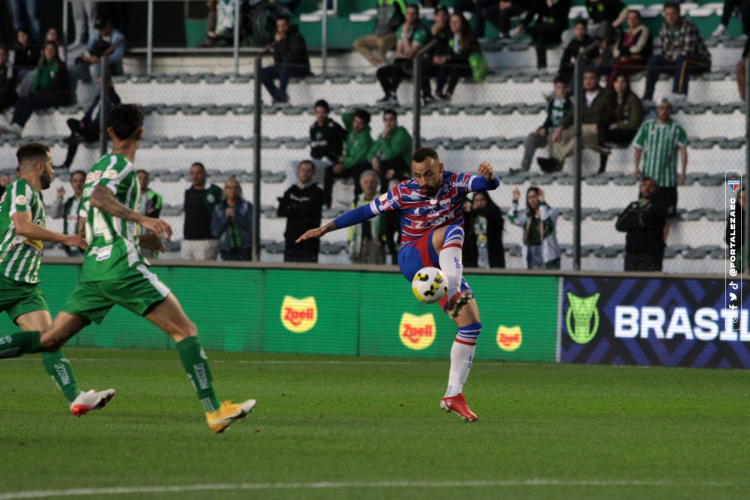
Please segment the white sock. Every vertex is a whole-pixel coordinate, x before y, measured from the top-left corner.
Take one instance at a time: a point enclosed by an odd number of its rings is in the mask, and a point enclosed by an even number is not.
[[[462,279],[463,270],[462,259],[462,247],[464,240],[464,230],[459,226],[450,226],[445,233],[443,246],[439,255],[439,262],[441,270],[448,280],[448,291],[447,296],[449,301],[460,290]]]
[[[474,356],[476,345],[469,345],[454,341],[451,351],[451,362],[448,385],[445,397],[451,397],[456,396],[461,393],[468,376]]]

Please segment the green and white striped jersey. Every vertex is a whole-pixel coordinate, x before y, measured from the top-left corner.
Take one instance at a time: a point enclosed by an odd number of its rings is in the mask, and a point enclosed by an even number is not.
[[[0,200],[0,275],[12,280],[30,283],[39,283],[38,272],[43,251],[43,242],[39,240],[33,240],[17,234],[12,217],[16,212],[29,212],[34,223],[42,227],[46,227],[45,213],[43,204],[38,194],[30,184],[24,179],[17,179],[6,190]]]
[[[677,167],[679,147],[687,147],[687,134],[681,126],[672,120],[668,124],[661,125],[655,119],[644,122],[634,139],[633,146],[643,150],[643,161],[642,165],[643,177],[652,177],[660,187],[675,187],[678,183]]]
[[[136,223],[123,220],[91,207],[90,198],[95,186],[100,185],[105,186],[112,191],[118,202],[135,211],[139,211],[140,189],[133,164],[123,155],[109,154],[104,156],[91,168],[86,178],[79,216],[86,217],[86,236],[89,246],[84,257],[84,263],[79,282],[97,282],[115,279],[126,273],[130,267],[140,264],[149,265],[140,253],[139,242],[140,226]]]

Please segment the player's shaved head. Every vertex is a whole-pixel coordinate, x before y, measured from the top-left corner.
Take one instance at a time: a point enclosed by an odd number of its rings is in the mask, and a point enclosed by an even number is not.
[[[437,151],[432,148],[421,148],[412,155],[412,169],[415,179],[425,195],[432,196],[436,195],[442,183],[443,170],[444,166],[440,161]]]
[[[109,114],[109,129],[116,139],[123,141],[134,139],[140,139],[139,135],[142,136],[142,130],[144,119],[143,113],[139,106],[132,104],[123,104],[113,107]]]

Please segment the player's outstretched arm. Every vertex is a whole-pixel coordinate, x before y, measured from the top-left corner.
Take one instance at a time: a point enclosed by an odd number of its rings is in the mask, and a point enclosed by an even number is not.
[[[11,217],[15,227],[16,234],[31,239],[63,244],[70,247],[79,247],[85,251],[88,245],[85,239],[77,235],[65,235],[45,228],[34,223],[30,212],[15,212]]]
[[[332,221],[324,226],[306,231],[305,233],[296,240],[296,243],[300,243],[305,240],[321,238],[324,235],[337,229],[338,229]]]
[[[349,227],[374,217],[379,214],[374,212],[369,203],[351,210],[343,214],[330,223],[324,226],[315,229],[309,230],[296,240],[296,243],[315,238],[319,238],[326,234],[335,230]]]
[[[471,183],[470,188],[471,191],[489,190],[495,190],[500,184],[500,179],[495,175],[493,167],[487,162],[483,162],[479,165],[478,172],[481,177],[475,177]]]
[[[172,235],[172,229],[169,224],[159,219],[148,217],[125,206],[115,199],[114,195],[110,189],[102,185],[95,185],[90,201],[91,206],[115,217],[132,222],[139,223],[142,227],[153,231],[158,235],[166,235],[168,240]]]

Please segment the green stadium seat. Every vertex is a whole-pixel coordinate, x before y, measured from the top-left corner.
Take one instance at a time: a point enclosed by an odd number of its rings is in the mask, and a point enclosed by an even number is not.
[[[581,256],[583,257],[587,257],[592,254],[596,253],[595,252],[604,248],[604,246],[599,244],[587,244],[581,246]]]
[[[697,221],[706,216],[707,214],[707,209],[703,208],[691,210],[681,215],[680,219],[684,221]]]
[[[713,211],[707,211],[706,215],[706,219],[711,222],[721,222],[726,223],[726,216],[723,210],[715,210]],[[723,235],[723,230],[722,233]]]
[[[612,221],[616,219],[620,214],[623,210],[620,208],[613,208],[591,214],[591,219],[595,221]]]
[[[173,171],[166,173],[160,175],[160,180],[164,182],[176,182],[186,180],[187,176],[185,172],[177,171],[178,172]]]
[[[715,246],[711,245],[704,245],[696,248],[692,248],[687,251],[684,255],[685,259],[698,260],[704,259],[707,256],[714,250]]]
[[[614,245],[609,247],[605,247],[597,249],[593,252],[595,257],[602,258],[616,258],[620,255],[624,253],[624,245]]]
[[[736,138],[732,139],[726,138],[719,141],[719,145],[720,149],[738,149],[742,148],[745,144],[745,138]]]
[[[175,241],[164,241],[163,244],[167,252],[179,252],[181,249],[181,244],[182,240],[179,240]]]
[[[217,84],[223,84],[229,80],[229,75],[225,74],[204,74],[203,77],[204,83],[213,85]]]
[[[321,242],[320,249],[320,254],[327,255],[337,255],[346,250],[348,246],[346,242],[336,242],[332,243],[328,242]]]
[[[724,174],[718,174],[716,175],[708,175],[703,177],[698,180],[699,184],[704,187],[714,187],[721,186],[725,182],[725,178]]]
[[[183,205],[173,205],[165,204],[162,208],[161,215],[166,216],[178,216],[182,214],[184,210]]]
[[[266,247],[266,252],[270,254],[283,254],[285,249],[285,243],[283,242],[275,242],[268,244]]]
[[[271,184],[275,184],[282,183],[286,180],[287,176],[286,172],[270,172],[272,171],[261,170],[261,176],[262,182]]]
[[[726,252],[726,248],[724,247],[715,247],[710,253],[710,258],[716,260],[722,260],[726,258],[727,257]]]
[[[522,255],[522,250],[520,245],[518,244],[512,243],[514,244],[505,244],[504,247],[509,256],[514,257],[521,257]]]

